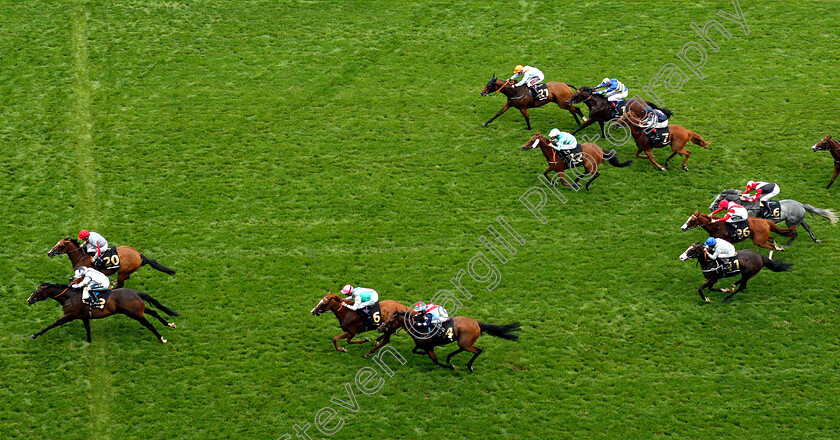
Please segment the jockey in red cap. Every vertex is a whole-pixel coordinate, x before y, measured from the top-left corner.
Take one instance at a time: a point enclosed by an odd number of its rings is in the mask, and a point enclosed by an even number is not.
[[[723,221],[732,223],[737,221],[746,220],[748,217],[748,212],[744,207],[736,203],[724,199],[719,202],[718,209],[712,212],[711,216],[722,211],[727,210],[727,214],[723,217],[719,219],[715,219],[711,222],[718,222]]]

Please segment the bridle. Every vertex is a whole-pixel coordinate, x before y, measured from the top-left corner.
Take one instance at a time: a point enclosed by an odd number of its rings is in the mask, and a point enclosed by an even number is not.
[[[85,250],[84,249],[82,245],[78,245],[80,246],[76,248],[71,250],[62,252],[61,253],[57,253],[54,255],[61,255],[66,254],[68,255],[74,252],[81,251]],[[67,243],[63,246],[67,247]]]

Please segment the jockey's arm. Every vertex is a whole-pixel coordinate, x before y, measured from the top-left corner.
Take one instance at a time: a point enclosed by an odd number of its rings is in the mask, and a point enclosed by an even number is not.
[[[728,211],[727,214],[719,219],[713,220],[713,222],[724,222],[730,219],[731,217],[731,215]]]
[[[82,280],[75,284],[71,285],[72,288],[79,288],[85,286],[91,282],[91,280],[90,276],[86,275]]]
[[[512,81],[517,78],[523,75],[523,74],[521,71],[520,73],[516,73],[509,78],[508,81]]]
[[[725,210],[725,208],[719,208],[709,214],[713,216],[714,215]]]
[[[347,304],[346,307],[351,310],[356,310],[360,307],[361,303],[361,299],[360,295],[355,295],[355,300],[353,304]]]

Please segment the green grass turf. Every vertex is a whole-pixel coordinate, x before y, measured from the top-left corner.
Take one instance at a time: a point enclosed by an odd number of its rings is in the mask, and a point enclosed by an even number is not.
[[[718,190],[755,178],[780,182],[782,195],[820,207],[840,210],[840,187],[825,191],[833,160],[807,148],[838,127],[838,2],[741,2],[751,34],[715,13],[732,10],[731,2],[336,2],[172,1],[58,2],[6,1],[0,4],[0,132],[5,237],[0,268],[0,439],[275,439],[312,420],[333,396],[347,400],[343,385],[372,362],[361,357],[366,345],[337,354],[328,339],[340,332],[332,315],[313,318],[308,312],[323,294],[346,283],[374,287],[386,298],[408,303],[432,298],[484,246],[477,240],[500,214],[528,241],[499,269],[503,279],[492,292],[465,277],[472,296],[457,313],[491,323],[523,322],[519,343],[483,336],[475,373],[465,372],[466,354],[455,357],[455,372],[434,368],[428,359],[410,355],[411,342],[402,334],[393,345],[408,358],[373,396],[356,392],[359,411],[340,410],[345,424],[332,438],[390,438],[838,438],[838,281],[840,229],[821,219],[809,220],[822,245],[802,236],[782,257],[796,265],[791,273],[762,272],[730,303],[701,304],[695,290],[703,278],[693,262],[681,263],[676,257],[704,233],[677,229],[696,208],[705,209]],[[477,94],[492,73],[506,77],[516,63],[538,65],[550,79],[591,86],[605,76],[618,77],[636,93],[666,63],[688,42],[699,40],[688,26],[717,18],[733,35],[709,52],[703,82],[692,76],[679,92],[660,95],[678,123],[714,140],[708,151],[693,145],[688,174],[674,167],[662,174],[642,159],[621,170],[607,166],[589,194],[564,189],[568,204],[549,198],[542,225],[517,201],[546,166],[539,152],[519,149],[530,135],[515,109],[482,128],[504,100]],[[182,313],[177,330],[161,329],[171,343],[162,347],[142,326],[123,316],[92,322],[93,343],[87,344],[79,321],[52,330],[33,342],[27,337],[61,315],[54,301],[26,307],[25,299],[41,281],[63,281],[71,269],[66,258],[47,259],[45,253],[58,239],[84,228],[101,232],[116,245],[128,244],[179,272],[173,277],[143,267],[128,283]],[[571,115],[552,106],[530,111],[534,130],[574,129]],[[618,146],[621,159],[630,158],[636,147]]]

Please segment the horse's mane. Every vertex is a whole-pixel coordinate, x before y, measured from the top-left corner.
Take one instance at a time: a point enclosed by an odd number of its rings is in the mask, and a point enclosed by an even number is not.
[[[38,287],[44,287],[63,288],[68,287],[68,285],[66,284],[58,284],[54,283],[44,282]],[[76,289],[71,289],[74,290]]]
[[[71,242],[78,246],[81,246],[81,243],[76,239],[68,236],[67,239]]]

